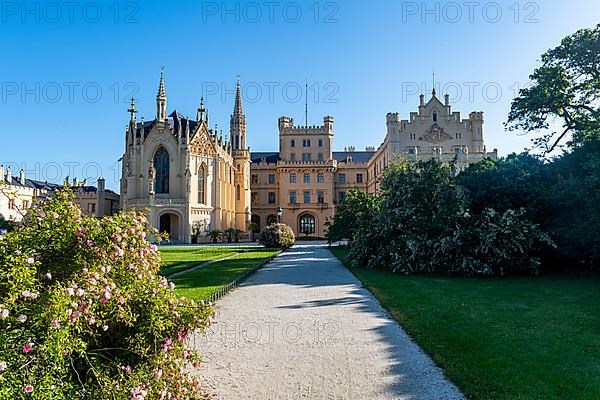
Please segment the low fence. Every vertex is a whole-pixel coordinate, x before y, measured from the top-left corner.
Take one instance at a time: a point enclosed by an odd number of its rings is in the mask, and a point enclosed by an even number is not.
[[[241,276],[236,279],[225,286],[221,288],[216,292],[211,295],[208,300],[212,303],[214,303],[223,297],[231,291],[239,286],[240,283],[247,279],[257,271],[265,265],[270,262],[283,251],[278,251],[278,252],[252,269],[248,271]]]

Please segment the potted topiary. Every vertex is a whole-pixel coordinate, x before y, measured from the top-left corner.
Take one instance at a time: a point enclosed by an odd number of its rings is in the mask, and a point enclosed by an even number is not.
[[[234,240],[235,235],[236,237],[237,231],[235,228],[230,228],[226,230],[224,232],[227,238],[227,242],[231,244]]]
[[[213,243],[217,243],[220,238],[221,238],[223,234],[224,233],[219,230],[213,230],[208,233],[208,235],[211,239]]]

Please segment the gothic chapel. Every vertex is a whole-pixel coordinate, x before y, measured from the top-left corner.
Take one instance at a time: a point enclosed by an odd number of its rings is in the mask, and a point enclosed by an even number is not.
[[[238,78],[234,110],[230,120],[230,141],[225,140],[221,131],[209,128],[208,112],[202,99],[195,120],[186,118],[175,110],[167,116],[167,99],[164,80],[164,72],[162,70],[156,102],[156,118],[150,121],[137,121],[134,99],[129,110],[131,117],[126,132],[126,143],[122,166],[121,193],[121,209],[148,209],[150,223],[160,231],[169,233],[171,240],[176,243],[191,243],[193,234],[203,235],[212,230],[238,229],[245,232],[251,217],[250,202],[250,153],[246,145],[246,121],[242,106],[240,83]]]

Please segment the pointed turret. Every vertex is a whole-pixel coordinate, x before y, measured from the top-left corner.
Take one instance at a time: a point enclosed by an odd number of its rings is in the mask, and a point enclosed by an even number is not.
[[[165,90],[164,81],[164,66],[161,69],[161,75],[160,79],[158,92],[156,100],[157,102],[157,121],[163,122],[167,120],[167,98]]]
[[[237,81],[236,95],[233,113],[230,119],[230,135],[233,150],[242,150],[246,148],[246,119],[243,111],[240,78],[238,74]]]
[[[136,122],[136,118],[135,114],[138,113],[138,112],[135,107],[135,101],[133,97],[131,99],[131,104],[130,109],[127,110],[130,114],[131,115],[130,122],[131,125],[135,126]]]
[[[206,110],[204,106],[204,99],[202,96],[201,99],[200,106],[197,111],[197,115],[196,120],[197,118],[198,123],[202,123],[204,121],[204,117],[206,112]]]

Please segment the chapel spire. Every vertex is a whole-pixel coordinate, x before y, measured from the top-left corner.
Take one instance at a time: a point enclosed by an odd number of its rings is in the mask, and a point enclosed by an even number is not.
[[[165,90],[164,79],[164,65],[161,69],[161,75],[160,79],[158,92],[156,100],[157,102],[157,121],[167,121],[167,98]]]
[[[242,150],[246,148],[246,119],[243,111],[241,90],[240,77],[238,74],[237,79],[236,95],[233,113],[230,119],[230,135],[233,150]]]
[[[240,77],[241,76],[237,75],[237,80],[236,95],[234,109],[234,114],[235,116],[239,115],[243,115],[242,100],[241,92]]]

